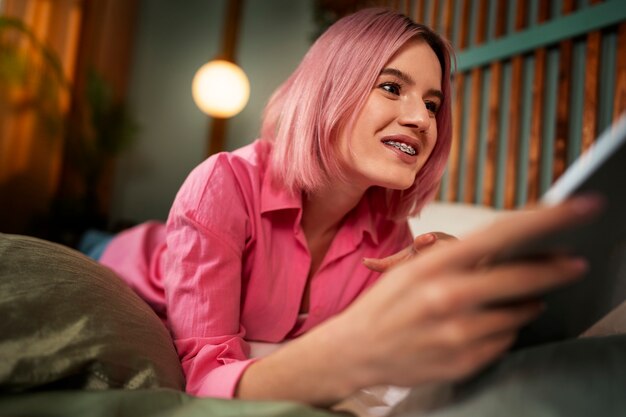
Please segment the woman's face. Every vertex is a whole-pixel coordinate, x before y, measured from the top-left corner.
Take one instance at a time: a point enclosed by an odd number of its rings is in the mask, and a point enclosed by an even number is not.
[[[347,169],[347,177],[350,183],[365,190],[373,185],[393,189],[407,189],[413,184],[416,176],[432,152],[437,139],[437,126],[435,117],[443,101],[442,86],[442,73],[438,58],[429,45],[424,40],[416,39],[408,42],[389,60],[380,73],[357,119],[352,131],[343,130],[338,137],[338,145],[342,160]]]

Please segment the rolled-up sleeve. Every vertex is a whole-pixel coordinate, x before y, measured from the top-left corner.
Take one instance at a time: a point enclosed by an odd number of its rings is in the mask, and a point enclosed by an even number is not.
[[[245,332],[240,319],[242,283],[242,257],[249,230],[246,208],[233,173],[217,158],[196,168],[182,186],[173,205],[167,224],[167,248],[163,270],[163,279],[168,312],[168,321],[187,381],[186,390],[192,395],[229,398],[234,396],[237,384],[246,367],[251,363],[248,344],[244,340]]]

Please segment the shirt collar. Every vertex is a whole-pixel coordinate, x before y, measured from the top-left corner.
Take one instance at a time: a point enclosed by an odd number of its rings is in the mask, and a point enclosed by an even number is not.
[[[277,187],[271,179],[269,172],[267,172],[263,181],[261,192],[261,213],[264,213],[289,209],[299,209],[301,212],[302,206],[302,202],[301,195],[291,193],[281,187]]]
[[[376,214],[372,211],[370,201],[370,194],[368,193],[362,199],[349,216],[349,217],[346,221],[346,226],[349,226],[353,232],[354,244],[357,245],[361,242],[365,234],[369,234],[374,244],[378,244],[378,236],[375,218]]]
[[[269,174],[266,174],[262,184],[261,195],[261,214],[277,211],[286,210],[296,210],[297,214],[295,220],[299,225],[302,209],[302,195],[290,193],[282,187],[277,187],[271,179]],[[361,242],[365,234],[369,234],[374,244],[378,244],[378,237],[375,218],[376,214],[372,211],[370,202],[371,194],[367,193],[366,195],[349,215],[343,227],[347,227],[352,231],[353,241],[355,246]]]

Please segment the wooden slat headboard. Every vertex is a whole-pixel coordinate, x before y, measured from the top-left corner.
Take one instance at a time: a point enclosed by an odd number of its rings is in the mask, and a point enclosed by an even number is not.
[[[448,167],[439,194],[439,200],[471,203],[503,208],[515,208],[534,203],[574,160],[594,142],[596,136],[626,111],[626,8],[621,0],[516,0],[379,0],[360,2],[359,7],[376,5],[396,9],[431,27],[451,41],[457,52],[458,61],[453,83],[455,89],[453,143]]]

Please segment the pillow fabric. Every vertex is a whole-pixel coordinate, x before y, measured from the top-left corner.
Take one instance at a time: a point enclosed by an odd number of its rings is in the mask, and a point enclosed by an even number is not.
[[[465,236],[469,233],[488,225],[500,217],[509,214],[510,210],[499,210],[491,207],[461,203],[433,201],[428,204],[424,207],[419,215],[409,218],[409,225],[414,236],[435,231],[444,232],[459,237]]]
[[[343,414],[338,414],[326,409],[316,408],[295,402],[280,401],[257,401],[230,399],[203,398],[168,389],[152,389],[148,390],[62,391],[30,392],[12,395],[0,395],[0,416],[25,417],[41,416],[50,417],[217,417],[356,417]]]
[[[76,251],[58,244],[26,236],[0,234],[0,347],[0,392],[18,392],[36,389],[98,389],[121,388],[162,388],[184,389],[184,378],[181,366],[168,331],[154,312],[118,277],[110,270]]]
[[[414,390],[402,404],[398,405],[390,416],[407,417],[421,415],[432,417],[555,417],[626,416],[626,397],[623,390],[626,385],[626,334],[601,337],[592,337],[542,345],[511,352],[480,374],[462,383],[437,386],[429,391]]]

